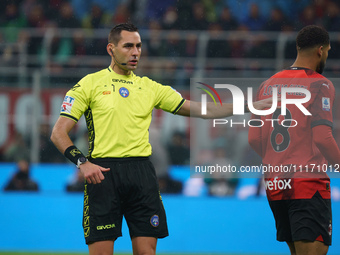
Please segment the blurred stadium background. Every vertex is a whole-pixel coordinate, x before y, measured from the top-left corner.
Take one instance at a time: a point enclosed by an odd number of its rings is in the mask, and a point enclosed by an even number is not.
[[[296,54],[295,41],[296,32],[302,27],[309,24],[320,24],[330,31],[332,49],[326,65],[325,76],[332,80],[339,94],[338,88],[340,69],[340,11],[338,1],[324,0],[95,0],[8,0],[0,2],[0,200],[0,254],[7,254],[11,251],[23,253],[86,252],[81,224],[83,194],[77,191],[77,169],[67,162],[49,141],[51,128],[58,117],[65,92],[87,74],[107,67],[111,63],[106,51],[107,33],[116,23],[133,22],[139,27],[143,42],[142,57],[136,74],[149,77],[163,84],[171,85],[186,98],[190,98],[190,78],[237,78],[264,79],[293,63]],[[234,178],[217,184],[209,178],[190,178],[190,135],[197,127],[186,118],[178,117],[159,111],[154,111],[153,123],[150,129],[150,139],[154,149],[153,161],[157,168],[160,186],[168,218],[170,237],[158,242],[158,252],[179,254],[289,254],[286,245],[276,242],[274,222],[262,188],[260,178]],[[216,150],[228,162],[234,165],[257,164],[260,159],[248,148],[246,129],[233,129],[209,134],[215,142],[206,150],[205,160],[213,160]],[[20,166],[22,160],[28,162],[29,176],[36,184],[37,191],[5,191],[9,180]],[[333,244],[328,254],[340,254],[340,223],[337,217],[340,213],[340,181],[336,178],[332,179],[333,194]],[[85,122],[82,118],[71,136],[83,153],[87,151]],[[125,224],[122,237],[114,245],[117,252],[132,252],[127,228]],[[335,106],[334,135],[339,144],[340,113]]]

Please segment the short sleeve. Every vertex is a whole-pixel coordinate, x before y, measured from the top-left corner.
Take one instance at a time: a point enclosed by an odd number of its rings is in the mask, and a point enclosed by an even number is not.
[[[334,102],[335,96],[335,90],[333,84],[329,80],[325,81],[318,81],[317,84],[311,84],[312,94],[316,89],[314,88],[318,87],[317,91],[318,91],[313,102],[311,106],[311,111],[312,116],[311,125],[312,128],[319,125],[326,125],[332,127],[333,125],[333,117],[332,110]]]
[[[63,116],[71,119],[77,122],[86,110],[88,109],[89,105],[89,98],[88,94],[89,94],[86,90],[86,86],[87,88],[89,80],[85,77],[84,78],[66,93],[63,103],[62,103],[60,116]]]
[[[155,82],[155,84],[157,87],[156,102],[155,107],[158,109],[162,109],[162,110],[176,114],[177,112],[185,102],[185,99],[182,98],[181,94],[174,89],[170,86],[165,86]]]

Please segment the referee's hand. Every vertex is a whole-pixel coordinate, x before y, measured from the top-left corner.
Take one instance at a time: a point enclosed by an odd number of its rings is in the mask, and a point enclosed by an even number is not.
[[[80,170],[87,182],[91,184],[97,184],[101,183],[102,180],[104,180],[104,176],[102,172],[102,171],[106,172],[110,170],[110,168],[104,168],[100,166],[94,164],[88,161],[85,163],[80,165]]]

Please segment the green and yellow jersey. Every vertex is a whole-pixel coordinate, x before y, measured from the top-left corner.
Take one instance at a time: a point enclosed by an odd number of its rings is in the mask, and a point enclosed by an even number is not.
[[[149,142],[149,134],[148,130],[151,122],[153,109],[158,108],[175,114],[181,107],[185,101],[180,94],[169,86],[164,86],[146,77],[139,77],[132,73],[129,75],[121,75],[117,74],[109,67],[98,72],[87,75],[82,79],[71,89],[67,93],[63,102],[60,116],[69,118],[77,122],[84,113],[89,133],[89,157],[94,158],[123,157],[143,157],[151,155],[151,146]]]

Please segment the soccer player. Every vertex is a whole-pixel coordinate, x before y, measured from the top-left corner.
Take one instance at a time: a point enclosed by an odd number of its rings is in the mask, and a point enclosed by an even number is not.
[[[297,87],[307,89],[311,94],[310,100],[302,105],[312,114],[306,116],[295,104],[288,104],[286,115],[281,116],[281,109],[277,109],[271,116],[252,116],[258,119],[258,126],[253,125],[249,130],[249,142],[251,146],[263,159],[263,165],[267,167],[268,172],[264,174],[267,198],[275,219],[277,232],[277,241],[287,241],[291,254],[304,255],[322,255],[327,254],[328,248],[331,244],[332,230],[330,179],[325,171],[328,164],[340,164],[340,151],[332,135],[333,118],[332,111],[335,95],[335,90],[333,84],[321,74],[324,68],[331,47],[328,33],[323,28],[312,25],[303,28],[298,34],[296,39],[297,53],[297,58],[291,67],[275,74],[261,85],[257,93],[257,99],[271,97],[273,87],[278,88],[279,94],[283,87]],[[287,98],[298,100],[305,97],[307,93],[287,93]],[[269,167],[277,167],[275,172]],[[269,118],[277,121],[265,121]]]
[[[201,117],[201,103],[183,99],[181,95],[169,86],[164,86],[145,77],[136,76],[133,72],[137,67],[141,54],[142,42],[137,28],[131,24],[121,24],[114,27],[110,32],[108,38],[107,52],[111,57],[111,63],[109,67],[98,72],[87,75],[68,91],[63,102],[60,116],[53,129],[51,139],[58,149],[79,168],[85,178],[83,221],[84,236],[91,255],[102,255],[113,254],[114,242],[121,235],[122,216],[126,219],[132,242],[133,254],[155,255],[157,239],[166,237],[168,232],[165,212],[160,195],[154,168],[148,158],[151,154],[151,147],[149,141],[149,129],[153,108],[159,108],[170,113],[187,116]],[[67,135],[84,113],[89,133],[89,154],[86,158],[76,147]],[[206,118],[218,118],[232,115],[232,104],[225,104],[216,107],[213,103],[208,103]],[[256,108],[262,109],[271,105],[271,101],[265,100],[254,104]]]

